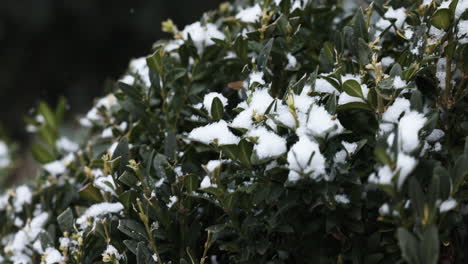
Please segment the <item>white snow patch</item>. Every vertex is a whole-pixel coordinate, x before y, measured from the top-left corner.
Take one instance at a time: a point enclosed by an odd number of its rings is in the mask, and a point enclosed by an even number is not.
[[[443,130],[439,129],[434,129],[426,138],[427,141],[431,143],[437,142],[443,138],[445,134]]]
[[[440,58],[438,61],[437,65],[437,69],[436,76],[439,82],[439,85],[442,90],[445,90],[446,84],[445,82],[446,78],[446,58]]]
[[[200,188],[203,189],[211,187],[216,187],[216,185],[211,183],[211,180],[209,176],[205,176],[200,184]]]
[[[25,185],[20,185],[22,186],[17,187],[15,191],[15,197],[13,201],[13,206],[15,210],[15,212],[22,212],[23,208],[23,205],[27,204],[31,204],[33,195],[29,187]]]
[[[115,183],[111,175],[106,175],[108,176],[103,176],[95,178],[93,184],[99,189],[105,192],[111,193],[111,194],[116,196],[116,195],[115,191],[116,187]]]
[[[406,81],[402,80],[400,76],[396,76],[394,80],[393,85],[395,89],[401,89],[407,86],[407,85]]]
[[[459,22],[458,26],[458,30],[457,37],[460,38],[459,43],[462,44],[467,44],[468,42],[468,20],[463,20]]]
[[[379,214],[384,216],[385,215],[389,215],[390,213],[390,208],[388,204],[386,203],[385,203],[379,208],[378,212],[379,210]]]
[[[188,136],[190,140],[197,141],[207,145],[210,144],[215,143],[219,145],[238,144],[239,138],[232,133],[228,128],[227,124],[224,120],[220,120],[220,121],[201,127],[196,128],[192,130]]]
[[[385,112],[382,116],[382,119],[387,122],[391,122],[395,123],[398,122],[398,118],[405,112],[409,112],[410,110],[410,103],[407,99],[399,97],[394,102]]]
[[[75,152],[79,149],[79,145],[66,137],[61,137],[56,143],[56,147],[60,150],[62,150],[67,153],[71,152]]]
[[[104,138],[112,138],[113,136],[113,134],[112,127],[107,127],[109,128],[104,129],[101,134],[101,137]]]
[[[7,145],[4,141],[0,141],[0,168],[4,168],[8,166],[9,165],[11,161],[10,162],[9,150]]]
[[[297,60],[291,53],[287,53],[288,65],[287,63],[286,69],[289,70],[294,69],[297,65]]]
[[[209,173],[211,173],[223,163],[223,160],[210,160],[205,166]]]
[[[386,165],[384,166],[379,168],[377,174],[373,173],[369,176],[368,181],[371,183],[385,185],[390,185],[393,177],[394,175],[392,171],[388,165]]]
[[[4,194],[0,195],[0,211],[5,210],[8,205],[8,201],[10,196],[7,194]]]
[[[300,137],[299,141],[294,144],[289,151],[287,156],[288,166],[290,170],[288,180],[294,182],[300,179],[300,174],[304,174],[309,175],[310,178],[314,179],[318,179],[319,176],[325,173],[325,157],[321,154],[318,143],[312,141],[304,136]]]
[[[259,4],[256,4],[255,6],[248,8],[245,9],[239,12],[236,16],[236,18],[246,23],[253,23],[260,19],[262,16],[262,10]]]
[[[197,49],[199,53],[202,53],[205,47],[213,45],[214,43],[213,39],[220,39],[224,40],[225,38],[224,34],[220,31],[218,29],[216,25],[211,23],[207,23],[206,25],[202,25],[199,21],[194,23],[186,26],[182,32],[183,39],[188,40],[189,35]]]
[[[231,124],[233,127],[249,129],[253,128],[253,120],[254,114],[264,115],[269,106],[273,103],[274,99],[270,96],[267,89],[260,89],[255,91],[251,94],[247,105],[249,106],[245,110],[238,114],[234,119]],[[242,102],[241,105],[245,106]]]
[[[325,79],[319,78],[316,79],[315,88],[315,92],[322,93],[330,93],[330,94],[334,93],[338,95],[340,94],[336,88]]]
[[[61,254],[57,249],[50,247],[46,249],[44,254],[43,257],[44,262],[43,263],[47,264],[51,264],[60,263],[62,260],[63,259]]]
[[[385,18],[392,19],[396,19],[395,26],[399,28],[401,28],[406,19],[407,16],[405,12],[407,10],[403,7],[397,9],[393,9],[391,6],[384,15]]]
[[[328,135],[331,136],[342,133],[344,129],[341,124],[337,118],[333,117],[327,112],[323,106],[313,105],[309,113],[307,123],[307,133],[316,137],[324,138]]]
[[[419,137],[419,131],[424,125],[427,120],[424,115],[414,111],[405,114],[401,119],[399,123],[399,133],[400,145],[405,152],[410,152],[414,150],[420,144]]]
[[[260,159],[264,159],[276,157],[281,155],[287,151],[286,144],[286,140],[272,132],[263,127],[259,127],[255,129],[248,132],[246,136],[256,138],[257,142],[254,147],[255,152]]]
[[[402,153],[399,153],[397,159],[397,171],[399,170],[400,172],[398,180],[398,188],[400,189],[405,181],[407,177],[413,170],[416,167],[417,163],[416,159],[412,157]]]
[[[121,260],[123,257],[114,246],[110,245],[108,245],[106,249],[102,254],[103,257],[107,255],[108,256],[114,256],[116,260]]]
[[[176,196],[170,196],[169,199],[170,200],[168,204],[167,205],[168,208],[170,208],[178,201],[178,197]]]
[[[124,209],[123,205],[119,202],[113,203],[104,202],[102,203],[94,204],[87,209],[84,214],[77,219],[76,222],[81,228],[86,228],[87,226],[87,221],[90,217],[96,219],[108,214],[117,213],[123,210]]]
[[[357,148],[357,143],[350,143],[343,141],[342,140],[342,144],[346,150],[349,154],[354,154]]]
[[[10,259],[15,263],[31,263],[31,258],[32,253],[28,246],[33,245],[35,240],[40,232],[41,232],[48,219],[48,213],[43,212],[36,216],[30,221],[26,225],[24,228],[15,233],[12,240],[8,242],[5,246],[5,251],[10,251],[13,255]]]
[[[141,58],[134,59],[130,61],[129,66],[131,72],[139,75],[142,80],[146,86],[146,87],[150,87],[151,86],[151,82],[149,76],[149,68],[146,61],[146,57],[139,57]],[[134,80],[133,82],[130,84],[133,84]]]
[[[213,92],[209,93],[204,96],[203,105],[204,107],[210,115],[211,117],[211,108],[214,98],[218,98],[221,102],[224,107],[227,105],[228,101],[222,94],[216,92]]]
[[[455,16],[457,19],[460,18],[463,13],[468,10],[468,0],[459,0],[459,1],[456,8],[455,12]],[[449,2],[451,2],[450,0]]]
[[[336,163],[340,163],[344,164],[346,160],[347,154],[345,150],[341,150],[337,152],[334,157],[334,162]]]
[[[56,161],[51,162],[43,165],[43,168],[49,173],[54,176],[56,176],[62,174],[66,171],[66,167],[64,163],[60,160],[56,160]]]
[[[250,84],[251,82],[251,84],[255,82],[259,83],[260,85],[264,85],[265,83],[264,78],[263,80],[264,74],[263,72],[253,72],[249,74]]]
[[[252,108],[249,108],[244,110],[235,117],[231,124],[232,127],[248,129],[252,128],[253,124],[253,120],[252,120],[254,112]]]
[[[59,239],[60,249],[65,249],[69,247],[71,242],[69,238],[67,237],[60,237]]]
[[[336,202],[340,203],[341,204],[349,204],[350,202],[349,198],[344,194],[338,194],[334,196]]]
[[[388,57],[384,57],[381,59],[381,63],[383,67],[388,67],[393,64],[395,63],[395,59],[394,59],[391,57],[390,57],[386,56]]]
[[[457,201],[452,198],[449,199],[444,201],[443,201],[440,205],[439,209],[441,213],[443,213],[449,211],[453,209],[457,206]]]

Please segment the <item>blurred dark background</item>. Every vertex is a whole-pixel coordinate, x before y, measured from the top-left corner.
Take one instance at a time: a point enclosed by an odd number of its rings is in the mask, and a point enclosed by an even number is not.
[[[180,29],[199,19],[204,11],[216,8],[222,0],[41,0],[0,0],[0,123],[12,138],[23,142],[26,138],[22,117],[41,100],[45,100],[53,105],[61,95],[66,96],[70,105],[70,113],[84,113],[90,108],[94,98],[102,94],[105,81],[117,80],[126,69],[130,59],[149,54],[153,43],[158,39],[171,37],[161,31],[161,21],[171,17]]]

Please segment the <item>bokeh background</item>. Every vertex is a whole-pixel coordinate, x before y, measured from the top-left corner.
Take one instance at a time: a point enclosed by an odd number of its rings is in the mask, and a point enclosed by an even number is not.
[[[199,19],[203,12],[217,7],[222,0],[45,0],[0,0],[0,124],[11,138],[20,142],[28,142],[22,117],[41,100],[45,100],[54,105],[60,95],[67,97],[70,107],[69,116],[86,112],[90,108],[94,98],[102,94],[106,83],[118,79],[126,69],[130,59],[150,54],[152,44],[158,39],[171,37],[161,31],[161,22],[170,17],[180,28]]]

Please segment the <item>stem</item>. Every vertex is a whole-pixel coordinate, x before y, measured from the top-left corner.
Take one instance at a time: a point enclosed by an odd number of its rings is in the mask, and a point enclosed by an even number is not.
[[[455,98],[458,102],[461,98],[460,97],[463,91],[463,89],[466,84],[466,82],[468,78],[468,76],[464,76],[463,74],[461,82],[459,84],[456,89]]]
[[[451,87],[451,76],[452,68],[451,70],[452,61],[452,57],[450,53],[449,53],[446,59],[446,69],[445,88],[445,101],[446,107],[447,109],[451,109],[452,94]],[[448,36],[448,40],[449,46],[453,38],[453,33],[450,29]]]
[[[377,100],[378,114],[381,115],[384,111],[384,106],[383,99],[377,92]]]
[[[212,236],[212,232],[210,231],[208,231],[208,234],[206,242],[205,242],[203,255],[201,259],[200,264],[205,264],[206,259],[207,257],[207,253],[209,249],[211,241]]]
[[[158,251],[157,246],[152,234],[151,229],[148,222],[148,218],[144,213],[142,205],[140,200],[138,198],[137,202],[139,209],[140,213],[139,214],[140,218],[143,223],[145,227],[150,244],[154,253],[155,253],[158,260],[158,263],[163,263]]]

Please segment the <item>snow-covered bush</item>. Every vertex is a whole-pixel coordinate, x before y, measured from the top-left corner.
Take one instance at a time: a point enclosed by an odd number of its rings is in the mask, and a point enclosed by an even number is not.
[[[12,148],[15,148],[10,145],[9,145],[7,141],[1,139],[3,137],[0,137],[0,192],[2,190],[1,187],[6,180],[7,182],[8,174],[9,174],[11,170],[13,165],[12,158],[13,153]]]
[[[201,20],[180,31],[170,20],[163,23],[163,30],[174,35],[174,40],[156,42],[153,55],[131,62],[128,73],[121,79],[114,92],[99,100],[79,123],[90,131],[80,144],[60,136],[60,121],[63,115],[63,102],[55,111],[44,105],[39,106],[39,119],[30,120],[41,140],[33,148],[33,153],[44,168],[33,187],[21,186],[8,191],[0,200],[0,262],[13,263],[330,263],[459,263],[466,260],[466,236],[468,152],[468,110],[467,87],[468,69],[467,0],[451,1],[377,1],[354,11],[334,0],[262,0],[222,4],[217,11],[205,14]]]

